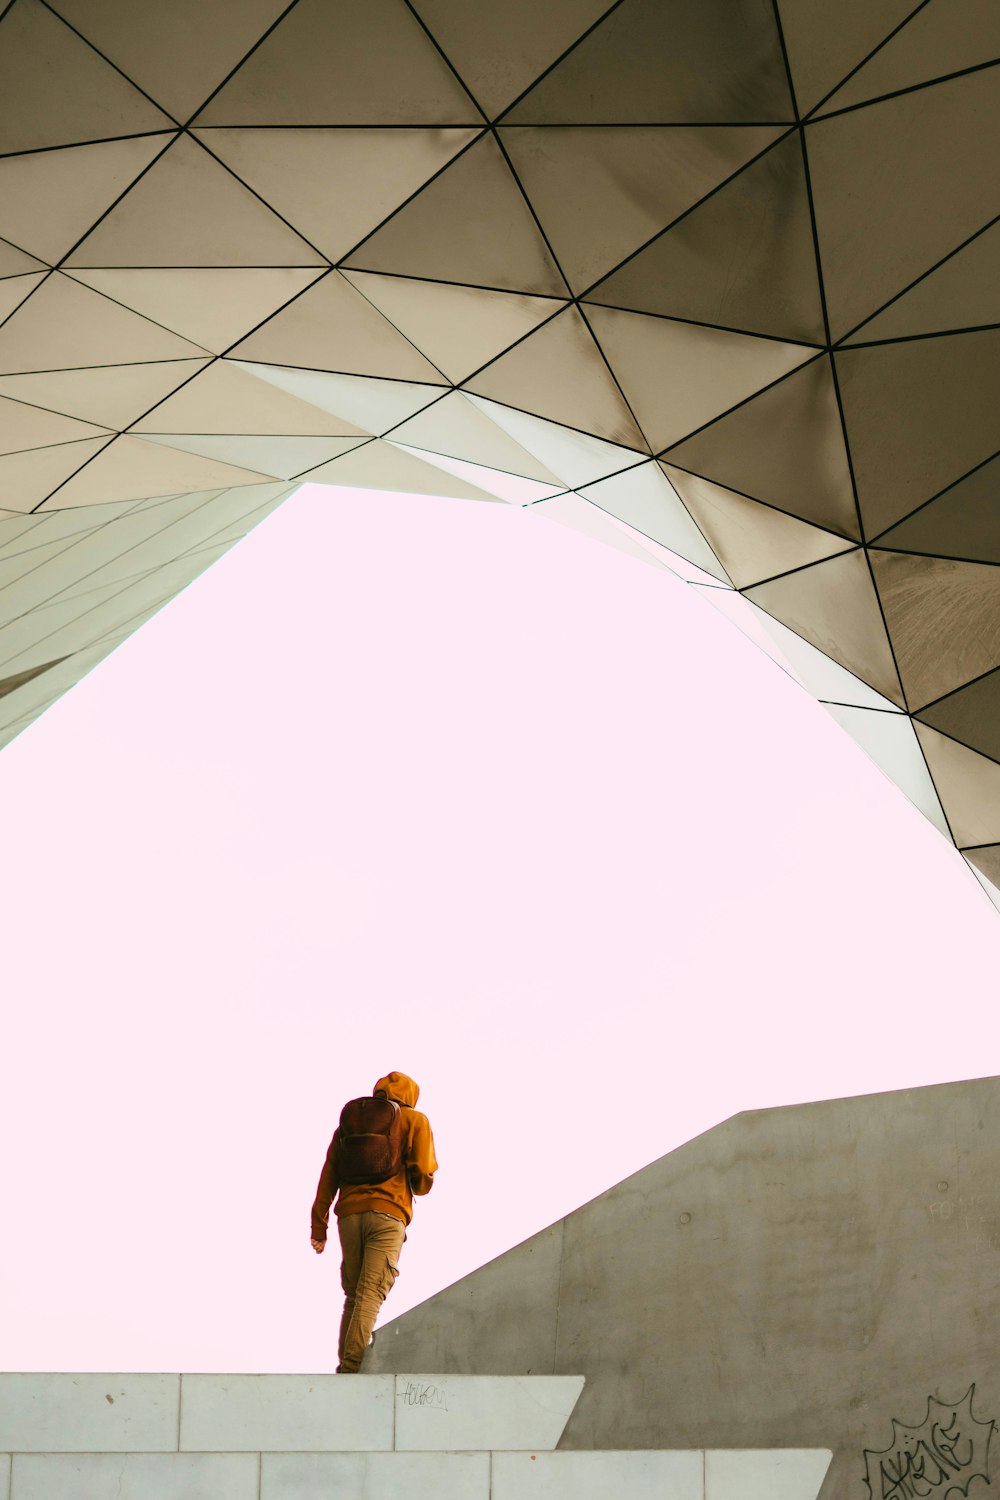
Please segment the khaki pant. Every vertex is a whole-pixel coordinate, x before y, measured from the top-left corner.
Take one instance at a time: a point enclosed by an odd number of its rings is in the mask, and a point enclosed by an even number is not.
[[[338,1224],[342,1253],[341,1277],[345,1300],[340,1330],[339,1349],[340,1373],[358,1372],[382,1303],[398,1277],[398,1259],[405,1236],[405,1226],[401,1220],[379,1212],[371,1210],[339,1217]]]

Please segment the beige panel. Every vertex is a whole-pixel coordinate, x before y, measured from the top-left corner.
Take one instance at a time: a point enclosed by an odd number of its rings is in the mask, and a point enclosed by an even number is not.
[[[67,267],[136,266],[287,265],[308,266],[322,263],[322,258],[206,151],[188,136],[180,137],[67,260]]]
[[[387,443],[374,441],[367,445],[301,476],[302,482],[385,490],[407,494],[421,494],[483,500],[495,502],[496,497],[441,470]]]
[[[884,533],[879,539],[879,546],[899,551],[909,551],[1000,564],[1000,459],[996,459],[980,468],[899,525]]]
[[[0,322],[6,320],[13,312],[44,280],[48,273],[44,271],[37,273],[22,275],[0,281]]]
[[[991,219],[996,213],[996,162],[1000,146],[1000,94],[994,74],[989,69],[812,124],[805,130],[825,287],[833,338],[840,339]]]
[[[0,397],[0,454],[9,453],[103,435],[108,437],[112,434],[96,426],[5,398]]]
[[[62,486],[47,502],[47,509],[100,504],[121,499],[174,494],[242,483],[252,484],[269,477],[197,456],[176,452],[135,437],[125,436],[115,440],[101,456],[88,465],[85,470]]]
[[[703,129],[691,127],[545,127],[501,128],[499,134],[572,289],[581,293],[767,147],[781,133],[778,128],[755,127]]]
[[[360,429],[325,409],[289,394],[247,368],[228,361],[216,361],[145,417],[137,429],[144,433],[258,434],[326,436],[355,436]]]
[[[213,0],[207,7],[203,0],[169,0],[169,4],[140,4],[133,0],[56,0],[55,9],[140,87],[180,121],[186,120],[239,62],[287,6],[288,0]]]
[[[959,847],[1000,842],[1000,765],[979,755],[918,721],[916,730],[955,840]]]
[[[887,309],[863,325],[847,343],[863,343],[873,340],[892,339],[1000,323],[1000,224],[980,233],[965,249],[956,253],[891,304]]]
[[[103,438],[85,440],[0,457],[0,490],[6,509],[32,510],[78,469],[97,453],[108,440]]]
[[[586,315],[653,451],[673,445],[815,356],[812,348],[603,307],[589,307]]]
[[[0,678],[0,700],[52,668],[66,658],[57,658],[52,661],[42,663],[29,669]]]
[[[570,487],[578,488],[635,465],[648,457],[647,453],[606,442],[590,434],[473,395],[469,398],[487,416],[544,464],[550,472]]]
[[[101,365],[173,360],[205,354],[197,346],[55,272],[0,329],[0,373],[24,373]]]
[[[770,8],[745,0],[675,0],[668,6],[661,0],[632,0],[620,6],[510,112],[510,123],[600,123],[604,122],[681,123],[711,121],[731,123],[789,121],[793,118],[777,29]]]
[[[759,504],[698,476],[664,465],[665,473],[712,546],[736,586],[742,588],[771,577],[798,569],[845,551],[853,544],[768,506]]]
[[[348,280],[421,350],[450,380],[461,381],[544,322],[565,304],[555,300],[429,281],[350,271],[344,273]]]
[[[932,701],[1000,664],[1000,571],[994,566],[872,550],[871,562],[900,673],[911,709]]]
[[[43,521],[40,516],[28,516],[3,509],[0,513],[0,565],[9,556],[8,549],[23,550],[33,546],[32,532],[36,532]]]
[[[540,7],[535,0],[506,0],[503,6],[470,5],[467,0],[419,0],[415,8],[488,117],[495,118],[609,8],[609,0],[548,0]]]
[[[879,606],[863,551],[854,551],[748,590],[746,596],[893,702],[905,706]]]
[[[272,318],[233,350],[234,357],[251,361],[426,382],[444,381],[440,372],[347,281],[335,270]]]
[[[493,400],[526,408],[549,419],[570,426],[575,426],[613,442],[643,449],[643,440],[579,312],[573,308],[559,315],[498,360],[468,384],[468,390]]]
[[[454,392],[396,428],[392,438],[409,445],[473,462],[480,463],[546,484],[565,487],[564,482],[498,424],[469,397],[460,392]]]
[[[922,721],[994,760],[1000,762],[1000,671],[994,670],[975,682],[921,712],[919,716]]]
[[[38,406],[120,430],[143,415],[205,365],[205,358],[134,365],[123,365],[0,377],[0,395],[12,397]]]
[[[484,137],[437,177],[345,261],[347,268],[428,278],[557,297],[566,295],[566,288],[525,201],[493,137]]]
[[[115,202],[174,137],[170,134],[155,135],[0,158],[0,227],[5,235],[47,263],[55,264],[89,231],[100,216]]]
[[[789,57],[798,108],[801,114],[807,114],[828,94],[914,10],[918,0],[839,0],[834,7],[826,0],[780,0],[779,6],[785,44]]]
[[[12,539],[5,544],[0,552],[0,559],[5,565],[19,556],[23,559],[17,566],[24,570],[32,564],[24,559],[24,553],[36,553],[41,558],[49,555],[56,545],[66,546],[75,538],[93,528],[128,513],[134,503],[128,501],[90,511],[39,512],[31,516],[19,517],[25,529],[18,534],[15,523],[5,523],[0,539],[5,539],[10,529]],[[7,577],[16,576],[16,567]]]
[[[257,377],[354,424],[354,428],[381,435],[441,397],[440,387],[358,376],[299,370],[287,370],[264,365],[241,366]]]
[[[821,358],[675,448],[666,456],[678,465],[835,532],[860,539],[857,516],[839,409],[827,360]]]
[[[728,583],[727,574],[675,490],[656,463],[648,462],[579,490],[585,498],[713,578]]]
[[[1000,386],[1000,332],[985,331],[844,351],[835,355],[860,502],[867,536],[874,537],[995,453],[1000,446],[1000,417],[996,394]]]
[[[968,860],[991,882],[994,887],[1000,886],[1000,844],[986,846],[978,849],[964,851]]]
[[[425,128],[333,129],[212,129],[194,131],[200,140],[332,262],[347,254],[418,190],[476,136],[476,129],[429,130]]]
[[[198,125],[278,125],[393,124],[455,125],[482,123],[477,109],[402,0],[368,0],[362,5],[316,0],[301,0],[200,115]]]
[[[164,436],[154,439],[160,444],[288,480],[369,440],[365,436],[336,438],[324,437],[223,436],[203,436],[189,434],[178,436]]]
[[[916,8],[916,15],[824,105],[824,111],[845,108],[1000,58],[1000,7],[992,0],[935,0],[931,4]]]
[[[38,0],[20,0],[3,14],[0,53],[0,98],[5,102],[0,127],[0,153],[11,153],[168,129],[174,124],[45,6]]]
[[[795,132],[754,162],[596,288],[589,299],[605,304],[800,340],[823,341],[824,329],[812,228],[799,132]]]
[[[0,238],[0,278],[12,277],[43,269],[42,263],[22,250]]]
[[[222,353],[309,285],[322,272],[322,268],[213,268],[128,269],[73,271],[73,278],[191,340],[215,354]]]

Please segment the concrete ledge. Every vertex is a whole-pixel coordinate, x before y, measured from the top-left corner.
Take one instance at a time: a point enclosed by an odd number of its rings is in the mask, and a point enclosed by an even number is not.
[[[514,1377],[407,1375],[396,1376],[396,1402],[395,1449],[406,1451],[528,1450],[545,1451],[555,1448],[583,1389],[583,1376]]]
[[[182,1382],[180,1432],[179,1449],[185,1452],[204,1451],[387,1451],[393,1448],[393,1376],[186,1375]]]
[[[485,1453],[381,1453],[377,1454],[264,1454],[262,1462],[260,1500],[356,1500],[404,1500],[430,1496],[435,1500],[490,1500],[490,1456]]]
[[[832,1458],[832,1453],[826,1450],[804,1449],[781,1450],[714,1450],[706,1453],[705,1500],[799,1500],[817,1495]]]
[[[494,1456],[492,1500],[619,1500],[704,1500],[704,1454],[700,1452],[632,1452],[574,1452],[541,1454],[501,1453]],[[814,1500],[814,1494],[801,1494],[795,1500]]]
[[[139,1452],[176,1451],[178,1444],[178,1420],[181,1376],[165,1374],[0,1374],[0,1452]]]
[[[259,1460],[257,1454],[217,1454],[189,1455],[167,1454],[18,1455],[14,1458],[10,1500],[258,1500]]]

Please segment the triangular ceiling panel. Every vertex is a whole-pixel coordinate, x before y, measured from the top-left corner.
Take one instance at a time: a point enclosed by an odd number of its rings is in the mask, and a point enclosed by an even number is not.
[[[846,344],[895,339],[1000,324],[1000,277],[996,274],[1000,260],[1000,224],[995,224],[975,238],[864,325],[848,340]]]
[[[166,133],[0,158],[0,222],[6,235],[43,261],[53,265],[66,255],[174,137]]]
[[[789,58],[798,109],[801,115],[807,114],[829,94],[913,12],[919,0],[839,0],[835,7],[826,0],[780,0],[779,6],[784,42]]]
[[[913,723],[907,715],[882,712],[836,704],[826,704],[827,711],[876,764],[904,793],[915,806],[947,837],[949,829],[916,735]]]
[[[204,367],[206,360],[186,360],[134,365],[123,365],[0,377],[0,394],[117,430],[129,426]]]
[[[6,154],[171,129],[175,124],[47,7],[38,0],[18,0],[0,16],[0,97],[5,102],[0,130],[0,153]]]
[[[825,290],[833,339],[841,339],[996,215],[995,149],[986,148],[986,140],[996,142],[1000,119],[1000,89],[990,69],[809,124],[805,133]]]
[[[181,121],[186,121],[236,66],[287,7],[288,0],[215,0],[207,7],[202,0],[170,0],[169,4],[137,5],[134,0],[55,0],[53,8],[154,100]]]
[[[101,365],[173,360],[205,354],[202,349],[58,273],[51,275],[0,329],[0,372],[13,374]]]
[[[587,317],[653,451],[672,446],[815,356],[810,347],[602,307],[588,307]]]
[[[978,680],[924,709],[917,718],[992,760],[1000,762],[1000,670],[994,670]]]
[[[543,463],[569,487],[577,488],[631,467],[647,458],[649,454],[604,441],[594,436],[472,394],[469,399],[488,417]]]
[[[818,359],[672,449],[666,457],[672,463],[829,530],[860,540],[856,506],[837,399],[827,359]]]
[[[609,9],[609,0],[550,0],[542,7],[534,0],[506,0],[503,7],[469,5],[467,0],[418,0],[414,7],[489,119],[494,118],[527,88]]]
[[[854,544],[771,507],[763,506],[707,480],[663,464],[665,473],[737,587],[741,588],[809,565],[847,550]]]
[[[702,533],[657,464],[647,462],[624,472],[580,489],[580,493],[594,504],[714,578],[728,583],[729,579]]]
[[[96,457],[48,498],[46,509],[93,505],[124,499],[139,499],[156,495],[170,495],[226,486],[257,483],[272,477],[199,456],[175,451],[130,435],[115,439]]]
[[[567,426],[576,425],[611,442],[642,448],[644,440],[578,310],[572,307],[544,325],[467,384],[469,391],[502,403],[524,407]]]
[[[148,440],[179,450],[283,479],[291,479],[370,440],[365,437],[316,437],[213,435],[186,434],[157,436]]]
[[[878,601],[864,553],[856,550],[748,590],[747,597],[844,666],[895,704],[905,705]]]
[[[966,857],[986,878],[994,888],[1000,887],[1000,844],[996,844],[974,849],[964,850]]]
[[[780,127],[747,126],[707,131],[694,127],[621,126],[614,128],[502,127],[498,133],[572,290],[580,294],[767,147],[780,133]]]
[[[797,340],[823,342],[824,328],[811,217],[799,132],[793,133],[752,163],[588,294],[588,301]]]
[[[283,309],[233,350],[234,357],[257,362],[428,382],[445,381],[437,369],[341,275],[335,270]]]
[[[69,268],[116,266],[183,266],[246,265],[303,266],[322,264],[322,257],[196,142],[182,135],[80,245],[66,263]]]
[[[841,351],[835,356],[861,508],[867,536],[874,537],[995,454],[998,448],[997,391],[1000,387],[1000,331],[990,330]]]
[[[14,452],[97,436],[109,437],[113,434],[94,425],[5,398],[0,396],[0,453]]]
[[[660,0],[623,0],[553,71],[543,78],[507,116],[506,123],[528,124],[643,123],[769,123],[793,120],[777,26],[763,8],[733,5],[730,0],[675,0],[669,7]]]
[[[981,466],[970,475],[912,514],[909,518],[878,537],[878,546],[904,552],[912,552],[1000,564],[1000,457]]]
[[[954,838],[959,848],[1000,842],[1000,764],[985,758],[918,721],[916,731]]]
[[[366,0],[362,6],[326,0],[300,0],[198,116],[198,125],[358,125],[362,124],[455,125],[483,123],[481,115],[404,0]]]
[[[344,276],[449,379],[456,382],[463,380],[546,321],[565,304],[552,299],[428,281],[345,270]]]
[[[441,387],[371,377],[302,370],[248,363],[240,366],[252,375],[352,424],[354,429],[381,436],[441,397]]]
[[[44,264],[1,237],[0,239],[0,278],[17,277],[27,273],[45,270]]]
[[[73,278],[218,355],[225,351],[297,295],[322,273],[324,268],[214,267],[210,268],[137,268],[73,271]]]
[[[824,105],[825,111],[847,108],[1000,59],[1000,9],[990,0],[933,0],[930,4],[914,6],[915,14]]]
[[[500,504],[497,497],[385,442],[373,441],[302,476],[303,482],[385,490],[396,492],[482,500]]]
[[[203,129],[193,132],[217,157],[332,262],[346,255],[423,186],[477,136],[473,128],[442,129],[394,128]]]
[[[1000,665],[1000,570],[995,566],[872,550],[871,564],[908,702],[912,710],[935,700]],[[948,620],[948,637],[942,640],[941,619]]]
[[[486,135],[432,181],[343,263],[348,268],[475,285],[544,296],[565,297],[568,292],[529,208],[494,139]]]
[[[493,468],[559,488],[569,487],[485,412],[471,397],[457,390],[396,428],[392,439],[407,445],[467,461],[485,464]]]
[[[31,511],[99,451],[110,440],[106,438],[92,438],[29,451],[0,456],[0,492],[3,496],[5,508]]]
[[[318,406],[280,389],[254,372],[230,362],[216,361],[148,414],[139,425],[144,433],[260,434],[273,435],[358,436],[358,428]]]
[[[42,282],[48,273],[44,271],[8,278],[0,281],[0,323],[6,320]]]

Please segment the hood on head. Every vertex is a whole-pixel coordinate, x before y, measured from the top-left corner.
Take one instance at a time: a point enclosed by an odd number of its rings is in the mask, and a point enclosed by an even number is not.
[[[374,1088],[373,1095],[383,1091],[391,1099],[402,1105],[413,1108],[416,1104],[420,1093],[419,1086],[408,1076],[400,1072],[394,1071],[379,1079]]]

